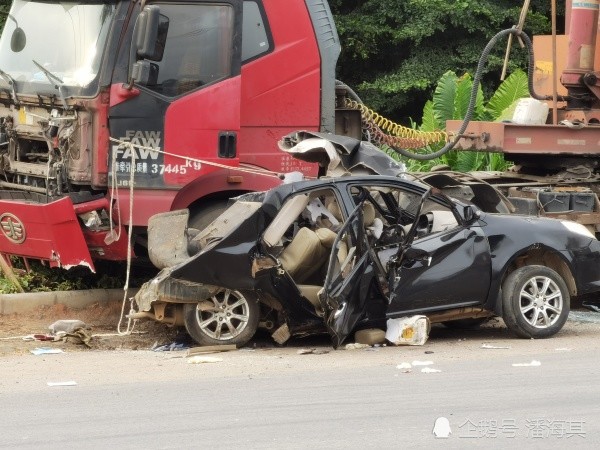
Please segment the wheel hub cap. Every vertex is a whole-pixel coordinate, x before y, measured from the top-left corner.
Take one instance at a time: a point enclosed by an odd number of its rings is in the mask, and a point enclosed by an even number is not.
[[[520,293],[520,311],[524,319],[531,325],[537,328],[546,328],[551,326],[558,321],[563,309],[563,297],[559,287],[552,279],[545,276],[538,276],[530,279],[525,283]]]
[[[207,336],[217,340],[229,340],[234,338],[243,332],[248,323],[250,311],[246,298],[238,291],[225,290],[212,297],[206,302],[199,304],[196,312],[196,316],[199,326]],[[212,304],[208,308],[204,305],[207,303]]]

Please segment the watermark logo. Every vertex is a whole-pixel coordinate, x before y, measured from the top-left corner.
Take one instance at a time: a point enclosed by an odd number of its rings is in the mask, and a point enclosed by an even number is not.
[[[0,229],[7,239],[16,244],[20,244],[25,241],[26,236],[25,227],[23,223],[14,215],[10,213],[5,213],[0,216]]]
[[[524,423],[520,423],[515,419],[490,419],[474,420],[468,419],[458,423],[456,437],[463,439],[517,438],[524,437],[531,439],[557,439],[586,438],[585,420],[577,419],[560,420],[541,418],[524,419]],[[449,438],[452,433],[449,420],[444,417],[438,417],[435,422],[432,434],[437,438]]]

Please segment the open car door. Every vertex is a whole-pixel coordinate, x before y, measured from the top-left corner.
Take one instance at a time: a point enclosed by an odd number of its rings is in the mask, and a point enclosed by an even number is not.
[[[333,244],[323,290],[318,294],[325,313],[325,324],[328,331],[331,335],[334,347],[339,347],[363,315],[374,275],[374,271],[368,239],[364,228],[362,207],[364,202],[361,202],[342,226]]]

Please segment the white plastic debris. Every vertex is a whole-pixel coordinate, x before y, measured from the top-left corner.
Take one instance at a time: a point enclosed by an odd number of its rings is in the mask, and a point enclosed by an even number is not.
[[[426,367],[420,370],[422,371],[420,372],[425,373],[440,373],[441,371],[441,370],[428,367]]]
[[[483,344],[482,344],[481,348],[486,349],[511,349],[511,347],[509,346],[498,346],[490,344],[485,343]]]
[[[43,348],[36,348],[32,350],[29,351],[36,356],[40,355],[51,354],[57,354],[64,353],[64,351],[63,350],[58,348],[42,347]]]
[[[350,343],[345,346],[346,351],[347,350],[354,350],[361,349],[370,348],[371,346],[367,344],[355,343]]]
[[[436,419],[434,424],[433,433],[436,438],[448,438],[452,433],[449,421],[446,417],[440,417]]]
[[[426,316],[420,315],[387,320],[386,340],[395,345],[424,345],[428,338],[430,327],[430,321]]]
[[[556,348],[555,350],[557,351],[566,352],[572,351],[572,348]]]
[[[65,386],[75,386],[78,384],[74,381],[64,381],[60,382],[47,382],[47,385],[50,387]]]
[[[83,321],[79,320],[58,320],[49,326],[49,329],[52,334],[56,334],[60,332],[71,333],[79,328],[87,328],[87,325]]]
[[[412,367],[412,365],[410,363],[406,362],[402,362],[402,363],[397,365],[396,368],[400,370],[409,369],[413,368]]]
[[[190,364],[214,363],[223,361],[223,359],[218,357],[205,356],[201,356],[197,355],[199,356],[193,356],[189,358],[188,358],[187,362]]]
[[[297,354],[301,355],[312,354],[320,355],[329,353],[329,350],[323,349],[313,348],[309,348],[311,349],[301,349],[297,351]]]
[[[540,366],[541,364],[541,362],[536,360],[533,360],[529,363],[515,363],[511,365],[514,367],[533,367]]]
[[[293,172],[289,172],[284,174],[283,184],[287,184],[304,180],[304,176],[302,172],[294,171]]]
[[[434,362],[432,361],[426,360],[428,361],[420,361],[416,360],[412,362],[413,367],[414,366],[426,366],[434,364]]]

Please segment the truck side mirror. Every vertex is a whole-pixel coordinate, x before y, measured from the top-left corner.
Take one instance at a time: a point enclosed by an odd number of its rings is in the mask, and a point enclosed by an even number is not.
[[[133,64],[131,75],[131,78],[141,85],[147,86],[156,85],[158,80],[158,74],[159,70],[158,65],[149,61],[145,60],[137,61]]]
[[[169,18],[160,14],[160,7],[156,5],[150,5],[144,7],[137,20],[134,39],[136,50],[137,59],[147,59],[153,61],[160,61],[163,57],[169,25]]]

